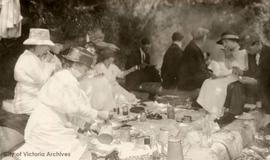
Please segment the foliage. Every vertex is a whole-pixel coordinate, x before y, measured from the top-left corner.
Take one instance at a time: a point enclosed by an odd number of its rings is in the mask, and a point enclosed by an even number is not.
[[[270,7],[269,0],[20,0],[24,19],[23,24],[23,36],[19,39],[14,39],[16,45],[21,43],[28,35],[28,31],[30,27],[42,27],[49,28],[53,36],[54,42],[63,42],[68,39],[71,40],[85,36],[90,31],[100,27],[105,34],[105,41],[114,43],[121,48],[122,55],[129,54],[134,48],[138,46],[141,38],[146,37],[152,38],[154,55],[154,63],[160,63],[164,51],[168,46],[170,42],[170,35],[177,30],[182,31],[185,35],[186,44],[190,39],[189,31],[197,27],[202,26],[211,30],[210,39],[215,40],[219,37],[220,33],[226,30],[232,30],[240,34],[244,34],[251,31],[254,31],[260,34],[266,44],[270,41]],[[13,75],[12,70],[17,57],[22,51],[24,47],[10,47],[7,49],[0,45],[0,51],[3,55],[1,61],[5,62],[5,67],[0,66],[1,71],[8,71],[7,76],[9,80]],[[13,40],[6,41],[8,47],[13,45],[9,45]],[[4,55],[8,50],[13,56]],[[124,62],[124,56],[122,56],[120,61]]]

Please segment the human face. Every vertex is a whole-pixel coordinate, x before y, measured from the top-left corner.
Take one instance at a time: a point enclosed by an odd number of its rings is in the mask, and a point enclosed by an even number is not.
[[[248,53],[248,54],[253,55],[254,55],[260,52],[262,47],[261,43],[259,42],[253,42],[253,43],[247,46],[246,49]]]
[[[111,58],[107,58],[105,61],[105,63],[108,67],[109,66],[114,63],[114,59],[115,61],[114,57],[109,57]]]
[[[73,69],[73,73],[77,79],[79,79],[83,77],[87,72],[89,69],[90,68],[86,65],[77,63],[74,63],[72,67]]]
[[[150,53],[151,47],[151,45],[149,44],[144,45],[142,46],[142,50],[147,53]]]
[[[223,42],[222,43],[224,47],[224,48],[229,50],[232,51],[238,48],[239,48],[239,44],[235,41],[234,40],[225,39],[221,41]]]
[[[37,56],[40,57],[44,55],[44,54],[48,54],[47,53],[50,49],[51,48],[47,45],[38,45],[37,47],[36,45],[34,51]]]

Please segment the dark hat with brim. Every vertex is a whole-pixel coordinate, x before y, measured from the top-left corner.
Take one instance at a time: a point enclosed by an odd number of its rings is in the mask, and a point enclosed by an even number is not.
[[[94,58],[95,58],[89,51],[81,47],[77,47],[75,48],[71,48],[68,53],[67,55],[63,55],[64,58],[70,61],[86,65],[86,66],[91,67],[92,63],[94,62]]]
[[[99,50],[99,56],[101,60],[104,60],[109,58],[114,57],[117,55],[117,51],[107,48],[105,49]]]
[[[221,36],[220,40],[219,40],[215,43],[220,44],[222,44],[222,41],[227,39],[228,40],[232,40],[238,42],[240,38],[239,37],[239,36],[232,32],[225,32],[221,34]]]

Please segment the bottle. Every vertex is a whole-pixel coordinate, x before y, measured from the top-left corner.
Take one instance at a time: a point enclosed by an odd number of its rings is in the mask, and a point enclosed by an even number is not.
[[[121,114],[120,113],[120,108],[118,106],[116,109],[117,115]]]
[[[173,106],[168,105],[167,110],[167,118],[170,119],[175,119],[175,111]]]
[[[123,115],[128,115],[128,106],[126,104],[123,108]]]
[[[146,121],[147,117],[146,118],[146,113],[145,112],[141,112],[140,114],[140,118],[139,121],[142,122]]]

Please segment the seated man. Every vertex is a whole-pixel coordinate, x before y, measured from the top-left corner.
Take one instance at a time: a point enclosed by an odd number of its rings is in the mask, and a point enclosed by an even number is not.
[[[253,97],[253,104],[259,101],[262,96],[262,105],[266,113],[270,113],[269,104],[270,97],[269,90],[270,90],[269,86],[270,82],[269,83],[270,67],[269,63],[270,61],[270,57],[269,53],[270,51],[270,47],[262,44],[258,35],[253,33],[245,36],[245,42],[246,48],[248,52],[248,61],[249,69],[243,73],[241,70],[235,71],[240,75],[239,81],[230,84],[227,89],[227,95],[224,107],[228,108],[228,112],[222,117],[217,121],[220,125],[224,125],[229,123],[233,121],[236,115],[242,114],[244,105],[249,97]]]
[[[163,88],[168,89],[174,89],[176,86],[178,77],[177,76],[177,69],[178,69],[181,62],[180,63],[183,54],[182,45],[182,40],[184,37],[181,33],[177,32],[174,32],[172,36],[172,40],[173,42],[166,52],[163,59],[163,63],[161,68],[162,86]]]
[[[193,90],[201,87],[202,83],[208,78],[209,78],[209,73],[204,56],[203,52],[201,48],[207,38],[208,30],[203,28],[198,28],[198,29],[192,32],[193,40],[190,41],[190,42],[185,49],[183,54],[182,61],[178,73],[178,83],[177,85],[179,90]]]
[[[150,54],[149,56],[151,46],[150,43],[150,42],[147,38],[143,38],[141,42],[141,47],[135,52],[128,56],[127,62],[126,65],[126,69],[129,69],[137,65],[138,66],[140,67],[140,70],[138,70],[127,75],[126,78],[126,85],[128,89],[133,90],[139,89],[139,87],[142,83],[147,82],[158,82],[162,81],[160,79],[159,73],[155,67],[156,66],[150,65]]]

